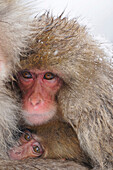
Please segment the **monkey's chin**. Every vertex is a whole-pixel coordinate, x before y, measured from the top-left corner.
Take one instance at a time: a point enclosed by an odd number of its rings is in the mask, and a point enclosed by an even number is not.
[[[50,112],[44,112],[43,114],[41,113],[34,113],[30,114],[29,112],[25,111],[23,113],[24,119],[27,124],[32,125],[39,125],[44,124],[48,121],[52,119],[56,112],[56,108],[55,110],[51,110]]]

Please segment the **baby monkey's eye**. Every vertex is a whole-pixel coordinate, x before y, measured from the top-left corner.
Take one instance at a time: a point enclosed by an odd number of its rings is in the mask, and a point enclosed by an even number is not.
[[[55,75],[53,73],[49,72],[47,72],[46,74],[45,72],[44,79],[49,80],[51,80],[55,78]]]
[[[23,77],[23,78],[30,79],[32,78],[32,74],[28,71],[22,71],[21,74]]]
[[[40,153],[40,147],[38,146],[33,146],[33,149],[35,153]]]
[[[30,134],[26,132],[24,135],[24,139],[27,141],[30,141],[31,139],[31,135]]]

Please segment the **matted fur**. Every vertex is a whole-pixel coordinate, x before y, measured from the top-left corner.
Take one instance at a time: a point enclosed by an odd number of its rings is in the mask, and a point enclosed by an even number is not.
[[[67,18],[63,18],[59,17],[55,19],[46,15],[44,15],[35,21],[36,25],[37,33],[33,37],[31,45],[33,49],[27,58],[22,59],[21,64],[23,68],[27,69],[31,68],[35,68],[47,70],[56,72],[64,81],[64,85],[61,89],[58,95],[58,104],[62,112],[64,119],[72,125],[76,132],[82,148],[90,157],[93,161],[95,166],[99,166],[104,169],[113,169],[113,88],[112,84],[113,80],[113,72],[111,63],[107,61],[108,56],[106,54],[101,48],[98,42],[93,40],[92,36],[88,34],[86,29],[78,24],[76,20],[68,20]]]
[[[11,146],[15,142],[13,138],[13,136],[15,133],[15,131],[18,131],[17,126],[17,121],[19,109],[18,105],[16,101],[16,98],[12,92],[5,87],[5,83],[9,78],[10,75],[17,70],[17,66],[19,65],[19,56],[27,46],[27,40],[29,37],[31,33],[31,28],[30,24],[31,20],[31,11],[30,4],[26,3],[26,4],[20,0],[0,0],[0,156],[4,157],[5,156],[6,158],[6,154],[7,148]]]

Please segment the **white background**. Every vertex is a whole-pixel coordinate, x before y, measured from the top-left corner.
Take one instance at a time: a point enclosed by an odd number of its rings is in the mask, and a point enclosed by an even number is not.
[[[103,36],[107,39],[113,42],[113,0],[39,0],[38,3],[38,9],[41,9],[42,11],[49,10],[53,13],[53,15],[57,16],[59,15],[65,10],[64,16],[68,16],[70,18],[74,18],[79,17],[80,20],[85,23],[88,23],[88,26],[92,28],[92,30],[95,35],[99,35]]]

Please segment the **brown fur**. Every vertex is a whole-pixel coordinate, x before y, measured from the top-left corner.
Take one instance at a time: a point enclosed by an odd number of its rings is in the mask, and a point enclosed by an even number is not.
[[[5,161],[7,160],[0,160],[0,170],[9,170],[9,169],[13,170],[17,169],[15,170],[23,170],[21,169],[25,170],[27,169],[28,170],[68,170],[66,169],[71,170],[88,170],[88,168],[82,166],[75,163],[76,162],[70,161],[57,160],[49,159],[28,159],[24,160],[18,161],[13,161],[13,162],[9,160]]]
[[[18,111],[20,114],[20,107],[18,107],[18,103],[16,101],[15,94],[14,96],[13,92],[6,88],[4,82],[7,83],[7,80],[8,82],[10,76],[12,76],[12,72],[16,72],[19,64],[19,54],[21,54],[26,47],[27,43],[26,42],[26,36],[28,39],[29,35],[29,22],[30,24],[29,17],[29,8],[25,7],[21,5],[20,0],[0,0],[0,63],[3,65],[0,65],[0,69],[2,68],[0,76],[0,158],[0,169],[31,169],[41,169],[41,170],[46,168],[53,169],[65,169],[67,166],[69,170],[70,169],[75,169],[75,167],[80,170],[80,169],[85,170],[86,168],[80,166],[75,164],[74,162],[64,162],[60,161],[42,160],[36,160],[30,161],[32,160],[17,161],[13,162],[15,161],[6,160],[7,153],[7,149],[15,143],[13,136],[15,132],[18,132],[17,126],[18,116]]]
[[[59,120],[53,120],[43,125],[37,126],[29,127],[32,133],[33,138],[40,142],[44,150],[44,152],[41,158],[58,159],[62,159],[73,160],[79,164],[91,167],[91,161],[84,153],[81,149],[80,146],[77,136],[75,132],[71,126],[67,123],[63,121]]]
[[[69,20],[66,18],[62,19],[59,17],[55,19],[47,15],[43,15],[43,16],[36,20],[36,24],[35,24],[37,33],[33,37],[31,41],[31,47],[33,50],[29,53],[28,57],[21,60],[21,64],[23,69],[32,69],[36,68],[41,69],[52,71],[57,73],[64,83],[57,97],[58,105],[62,113],[64,119],[71,124],[77,135],[80,145],[83,150],[93,161],[95,167],[98,166],[104,169],[113,169],[113,125],[113,118],[112,120],[113,112],[113,97],[112,82],[113,74],[112,67],[111,63],[107,61],[108,57],[102,49],[101,51],[100,45],[88,34],[86,29],[78,24],[76,20]]]

